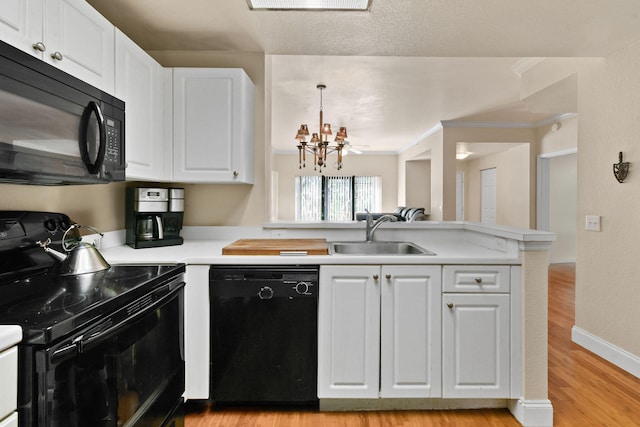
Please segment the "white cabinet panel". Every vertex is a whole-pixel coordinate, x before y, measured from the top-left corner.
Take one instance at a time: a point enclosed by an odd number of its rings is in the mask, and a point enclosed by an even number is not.
[[[210,367],[209,363],[210,345],[209,272],[210,267],[206,265],[188,265],[186,269],[185,282],[185,351],[185,399],[209,399],[209,389]]]
[[[322,266],[320,274],[319,315],[319,398],[441,397],[440,360],[440,312],[441,268],[437,266]]]
[[[254,104],[253,85],[243,69],[187,68],[173,68],[173,179],[180,182],[237,183],[253,183],[254,177]]]
[[[483,266],[473,265],[471,266],[445,266],[443,269],[443,292],[458,292],[462,293],[471,292],[508,293],[510,290],[510,266]]]
[[[47,62],[76,77],[109,93],[114,93],[114,26],[87,3],[83,0],[3,0],[0,10],[0,35],[4,41]],[[33,47],[39,44],[40,49]]]
[[[381,397],[441,397],[440,357],[441,322],[440,301],[441,267],[399,266],[384,266],[382,270],[381,310],[382,314],[381,329]]]
[[[0,427],[18,427],[18,417],[17,413],[12,413],[10,416],[0,422]]]
[[[443,398],[508,398],[510,394],[510,327],[510,303],[508,294],[443,294]]]
[[[380,273],[378,266],[322,266],[320,276],[318,333],[319,358],[318,371],[318,397],[323,398],[378,398],[379,380],[380,311],[379,309],[380,291],[379,282],[372,277]]]
[[[163,157],[164,153],[162,127],[162,66],[120,31],[116,28],[116,62],[115,95],[126,103],[126,128],[125,140],[127,168],[126,173],[127,180],[135,179],[157,181],[171,177],[162,175]]]
[[[15,411],[17,407],[17,371],[18,367],[17,354],[17,349],[15,346],[0,353],[0,373],[2,380],[2,385],[0,388],[0,419],[2,419],[6,416]]]
[[[42,41],[43,34],[44,10],[44,0],[2,0],[0,3],[0,38],[1,40],[37,57],[42,57],[42,53],[34,48],[33,44]]]

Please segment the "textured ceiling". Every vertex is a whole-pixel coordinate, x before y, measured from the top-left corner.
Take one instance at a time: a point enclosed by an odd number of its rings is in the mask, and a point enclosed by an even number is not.
[[[351,144],[366,145],[368,151],[396,150],[413,142],[441,120],[473,120],[535,123],[554,115],[569,112],[575,102],[575,92],[564,90],[536,105],[519,100],[519,77],[511,68],[522,57],[603,57],[631,42],[640,40],[640,0],[373,0],[370,12],[249,11],[245,0],[87,0],[145,50],[192,50],[262,52],[273,56],[272,83],[272,146],[277,149],[291,148],[295,131],[301,122],[308,123],[311,129],[317,127],[319,99],[316,83],[328,85],[324,95],[325,120],[335,126],[348,125]]]

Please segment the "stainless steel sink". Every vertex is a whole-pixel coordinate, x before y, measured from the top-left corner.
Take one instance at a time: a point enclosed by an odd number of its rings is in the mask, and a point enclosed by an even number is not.
[[[329,253],[332,255],[425,255],[432,256],[436,254],[412,242],[378,241],[344,241],[342,242],[329,242]]]

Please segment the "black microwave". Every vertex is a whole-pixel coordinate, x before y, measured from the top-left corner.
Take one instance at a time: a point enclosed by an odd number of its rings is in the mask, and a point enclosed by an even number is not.
[[[124,102],[26,53],[0,41],[0,182],[43,185],[82,184],[106,183],[125,180],[125,149],[124,142],[125,108]]]

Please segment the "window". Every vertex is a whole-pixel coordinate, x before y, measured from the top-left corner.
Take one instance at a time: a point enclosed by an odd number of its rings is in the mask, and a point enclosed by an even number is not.
[[[297,176],[295,182],[295,221],[321,221],[338,222],[354,220],[356,212],[363,212],[367,209],[373,212],[381,212],[381,176],[342,176],[338,177],[326,176]]]

